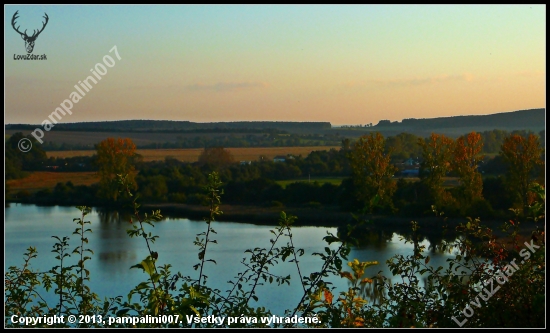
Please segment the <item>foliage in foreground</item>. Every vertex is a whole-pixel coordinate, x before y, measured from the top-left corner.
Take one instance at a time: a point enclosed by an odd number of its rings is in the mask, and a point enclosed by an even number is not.
[[[99,318],[133,316],[177,316],[183,322],[175,324],[115,323],[108,327],[218,327],[217,323],[188,321],[186,316],[204,317],[212,316],[237,318],[230,324],[223,322],[225,327],[266,327],[261,318],[273,316],[269,309],[251,305],[258,300],[257,291],[265,284],[290,284],[290,275],[273,274],[273,267],[285,260],[295,265],[303,292],[295,307],[286,311],[285,317],[316,317],[319,321],[306,324],[282,322],[270,322],[273,327],[545,327],[545,244],[544,225],[545,189],[535,184],[532,191],[538,195],[529,202],[529,217],[510,220],[502,227],[512,241],[508,244],[496,238],[492,230],[482,225],[479,219],[470,219],[458,227],[462,236],[454,242],[442,245],[441,251],[453,250],[456,256],[448,260],[448,268],[429,266],[430,258],[417,235],[418,223],[412,222],[413,234],[407,241],[415,245],[409,256],[397,255],[387,261],[394,280],[379,273],[366,276],[367,268],[378,265],[376,261],[360,262],[356,259],[348,262],[348,256],[353,240],[353,227],[349,226],[347,235],[328,234],[323,238],[327,244],[338,243],[336,248],[325,247],[325,253],[313,253],[323,260],[319,270],[308,275],[300,269],[300,259],[305,251],[295,246],[292,233],[292,226],[296,218],[282,212],[278,226],[270,231],[273,235],[267,247],[246,250],[246,258],[240,261],[244,268],[230,283],[227,292],[208,287],[207,266],[217,263],[207,255],[211,246],[218,246],[212,224],[220,214],[221,183],[217,174],[211,173],[204,193],[208,196],[210,214],[205,220],[206,230],[196,236],[195,244],[198,248],[197,275],[193,277],[171,272],[171,265],[157,265],[158,253],[153,249],[158,237],[147,230],[162,218],[160,211],[142,215],[135,197],[133,203],[132,229],[128,230],[129,237],[142,237],[150,255],[132,267],[143,271],[147,278],[132,289],[125,299],[121,296],[102,299],[88,288],[90,274],[85,265],[93,252],[86,247],[89,221],[85,219],[91,209],[80,205],[81,217],[73,220],[78,225],[74,233],[81,243],[71,251],[68,237],[53,237],[56,241],[53,247],[58,264],[46,272],[32,271],[31,262],[38,257],[35,248],[29,246],[22,267],[10,267],[5,274],[5,327],[21,327],[11,322],[12,315],[29,317],[83,315],[93,319],[85,323],[52,325],[62,327],[106,327]],[[333,275],[348,280],[349,290],[336,290],[329,280]],[[519,229],[522,224],[534,225],[531,239],[520,241]],[[119,181],[126,194],[132,196],[132,184],[122,176]],[[56,304],[47,303],[44,294],[53,291],[56,296]]]

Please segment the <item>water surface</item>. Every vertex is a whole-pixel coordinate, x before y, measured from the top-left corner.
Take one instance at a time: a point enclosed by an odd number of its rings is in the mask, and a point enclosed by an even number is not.
[[[132,287],[146,280],[146,274],[139,270],[129,268],[149,255],[145,242],[142,237],[130,238],[126,232],[131,226],[128,215],[94,209],[86,220],[91,221],[88,247],[94,251],[93,258],[85,263],[91,274],[90,288],[101,297],[127,296]],[[51,236],[70,236],[70,251],[80,245],[79,236],[70,234],[78,227],[72,219],[80,217],[80,211],[72,207],[43,207],[34,205],[12,204],[5,209],[5,269],[13,265],[21,267],[23,263],[23,254],[30,245],[38,249],[38,258],[31,262],[33,270],[46,271],[59,263],[54,259],[55,254],[51,252],[55,240]],[[207,259],[214,259],[218,264],[205,263],[204,274],[208,276],[208,286],[224,291],[232,287],[227,282],[246,269],[239,261],[248,256],[243,251],[257,247],[268,248],[274,236],[270,231],[276,227],[270,226],[230,222],[213,222],[212,227],[218,233],[211,236],[218,244],[208,244]],[[206,231],[206,222],[179,218],[175,219],[168,218],[156,223],[154,228],[146,226],[147,230],[160,237],[151,248],[160,254],[157,262],[161,265],[167,263],[171,264],[173,273],[177,272],[197,278],[199,273],[192,268],[198,261],[198,248],[192,243],[199,233]],[[396,254],[409,255],[413,253],[413,245],[405,243],[398,234],[390,232],[379,232],[362,241],[362,245],[351,249],[349,260],[371,261],[378,260],[380,264],[367,269],[366,276],[374,276],[380,271],[387,276],[391,276],[385,261]],[[265,306],[276,314],[282,315],[285,309],[294,308],[301,298],[303,291],[294,263],[284,262],[269,271],[275,274],[291,275],[291,285],[280,286],[267,284],[258,288],[259,302],[253,305]],[[321,239],[329,232],[337,234],[336,228],[322,227],[296,227],[292,229],[295,246],[304,249],[305,255],[299,259],[302,275],[308,275],[321,269],[323,263],[318,256],[311,256],[315,252],[323,252],[327,244]],[[432,253],[430,264],[434,266],[445,265],[446,254]],[[335,276],[331,281],[342,291],[347,290],[347,280]],[[68,261],[76,264],[78,258],[74,254]],[[288,238],[282,238],[279,246],[287,245]],[[331,244],[329,248],[336,249],[339,244]],[[429,246],[429,242],[425,239],[422,244]]]

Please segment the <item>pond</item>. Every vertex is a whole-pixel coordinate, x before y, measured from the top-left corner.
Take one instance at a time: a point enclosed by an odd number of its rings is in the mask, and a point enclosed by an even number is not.
[[[141,237],[130,238],[126,231],[132,227],[127,218],[117,212],[94,209],[86,220],[91,221],[88,247],[94,251],[93,258],[85,263],[90,272],[90,289],[102,298],[121,295],[125,298],[133,287],[146,280],[146,274],[140,270],[129,268],[145,258],[148,254],[145,242]],[[73,207],[46,207],[33,205],[11,204],[5,211],[5,272],[9,266],[22,266],[24,253],[29,246],[37,247],[38,257],[31,262],[31,270],[46,271],[58,264],[52,251],[55,240],[52,236],[70,236],[70,250],[80,245],[78,235],[71,235],[77,226],[73,219],[80,217],[80,211]],[[206,257],[217,262],[205,264],[204,274],[208,276],[208,285],[224,292],[232,287],[227,282],[246,269],[240,261],[247,256],[245,250],[258,247],[267,249],[273,236],[270,232],[275,226],[258,225],[232,222],[212,222],[212,228],[218,233],[211,236],[218,244],[209,244]],[[159,254],[158,261],[160,265],[167,263],[172,264],[172,273],[179,272],[197,279],[199,273],[192,268],[198,261],[198,247],[193,244],[197,234],[206,231],[207,226],[204,221],[194,221],[187,219],[169,217],[146,229],[159,237],[151,248]],[[378,261],[379,265],[367,269],[366,276],[375,276],[380,270],[384,276],[392,276],[385,261],[398,254],[409,255],[413,254],[413,245],[402,240],[399,234],[386,231],[377,231],[362,239],[361,246],[352,248],[348,260]],[[287,261],[269,270],[274,274],[291,275],[291,285],[266,284],[257,288],[259,300],[251,305],[264,306],[277,315],[283,315],[285,309],[293,309],[298,303],[303,293],[295,264]],[[321,269],[323,263],[318,256],[311,256],[315,252],[323,252],[327,245],[322,239],[328,232],[336,234],[338,229],[327,227],[296,227],[292,229],[294,245],[305,250],[305,255],[299,258],[302,275],[308,275]],[[431,265],[436,267],[440,265],[445,267],[450,254],[430,253]],[[338,292],[348,290],[347,280],[335,276],[332,280]],[[74,255],[68,261],[75,265],[78,258]],[[47,299],[56,305],[54,295],[48,295]],[[278,246],[286,245],[289,238],[284,238]],[[421,243],[428,248],[430,243],[427,239]],[[334,243],[328,247],[335,249],[339,246]],[[351,270],[346,265],[343,270]]]

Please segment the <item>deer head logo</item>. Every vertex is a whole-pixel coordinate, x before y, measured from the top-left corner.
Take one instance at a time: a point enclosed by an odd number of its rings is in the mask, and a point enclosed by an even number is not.
[[[19,25],[17,28],[15,27],[18,11],[16,11],[16,12],[13,16],[11,23],[14,30],[21,35],[22,39],[24,39],[25,43],[25,47],[28,54],[32,53],[36,39],[44,29],[45,28],[47,24],[49,19],[47,14],[45,12],[45,22],[43,22],[43,26],[42,29],[38,30],[34,30],[34,32],[32,36],[28,36],[26,32],[27,31],[26,29],[24,33],[20,31],[19,30]]]

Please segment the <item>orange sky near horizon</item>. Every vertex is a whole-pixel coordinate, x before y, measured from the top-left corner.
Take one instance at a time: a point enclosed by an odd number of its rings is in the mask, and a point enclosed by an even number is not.
[[[70,109],[73,114],[63,116],[60,122],[98,121],[132,119],[185,120],[197,122],[239,121],[327,121],[335,125],[377,123],[381,119],[428,118],[463,115],[487,114],[545,107],[546,19],[544,5],[434,6],[423,5],[297,6],[188,6],[5,6],[5,123],[40,123],[76,91],[75,86],[95,72],[105,72]],[[29,30],[40,28],[44,13],[49,15],[48,24],[37,39],[33,55],[47,55],[47,60],[15,60],[17,56],[26,54],[24,42],[11,26],[12,17],[17,10],[19,17],[16,23]],[[111,50],[115,44],[120,60]]]

